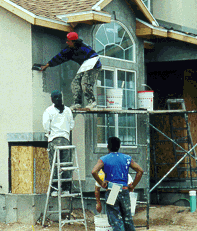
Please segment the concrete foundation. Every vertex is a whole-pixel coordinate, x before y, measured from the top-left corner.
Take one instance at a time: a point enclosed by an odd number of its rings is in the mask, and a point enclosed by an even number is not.
[[[44,211],[44,209],[46,198],[46,194],[0,194],[0,222],[9,223],[20,222],[22,223],[34,225]],[[90,197],[86,197],[84,200],[84,207],[89,210],[97,214],[96,207],[96,200]],[[49,203],[49,209],[53,211],[58,211],[58,198],[56,197],[54,198],[50,198]],[[81,199],[76,197],[73,201],[73,208],[81,208]],[[62,201],[62,209],[68,209],[69,204],[67,199],[63,198]],[[58,221],[58,214],[52,214],[49,218],[54,221]],[[102,207],[102,213],[105,213],[105,208],[104,199],[101,199]]]

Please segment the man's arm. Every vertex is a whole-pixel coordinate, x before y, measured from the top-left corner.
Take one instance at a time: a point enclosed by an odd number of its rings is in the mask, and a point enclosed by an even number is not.
[[[46,110],[43,115],[43,127],[47,137],[50,133],[50,129],[51,131],[50,126],[50,117],[48,112],[46,111],[48,110]]]
[[[92,174],[94,178],[101,186],[101,187],[106,188],[107,184],[107,183],[106,181],[102,181],[99,177],[98,173],[100,170],[104,165],[103,161],[100,159],[99,159],[97,163],[94,167],[92,171]]]
[[[95,185],[95,194],[97,205],[96,206],[96,210],[100,213],[102,209],[102,206],[100,200],[100,187],[99,187]]]
[[[141,179],[142,176],[144,171],[143,170],[137,163],[132,160],[131,161],[130,167],[132,168],[132,169],[136,171],[136,175],[134,181],[130,184],[129,185],[129,191],[130,191],[132,192]]]
[[[42,70],[40,71],[45,71],[50,65],[50,67],[54,67],[63,63],[69,60],[70,58],[70,51],[69,47],[67,47],[64,49],[52,58],[45,66],[41,66],[41,68]]]

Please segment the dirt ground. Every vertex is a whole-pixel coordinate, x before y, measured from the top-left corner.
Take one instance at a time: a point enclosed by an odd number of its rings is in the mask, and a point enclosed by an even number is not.
[[[149,231],[190,231],[197,231],[197,211],[191,214],[189,207],[183,207],[170,205],[168,206],[158,206],[152,205],[154,206],[150,206],[150,227]],[[13,231],[58,231],[58,223],[50,221],[47,222],[48,226],[43,228],[41,225],[37,224],[33,226],[24,224],[17,223],[9,224],[0,223],[0,230]],[[137,208],[136,213],[133,219],[136,227],[136,231],[143,231],[148,229],[145,227],[138,228],[137,226],[146,226],[146,208]],[[63,226],[62,231],[84,231],[85,229],[82,224],[74,224],[68,225]],[[92,231],[95,230],[94,221],[94,215],[91,211],[86,211],[87,222],[88,226],[88,231]],[[82,218],[82,213],[80,209],[72,211],[74,218]]]

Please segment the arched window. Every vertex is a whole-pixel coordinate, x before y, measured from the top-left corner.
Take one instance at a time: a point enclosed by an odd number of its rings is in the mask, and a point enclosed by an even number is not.
[[[100,55],[101,59],[109,59],[108,65],[106,67],[105,62],[102,62],[102,69],[101,73],[98,78],[97,85],[97,105],[102,108],[107,108],[107,89],[114,88],[114,89],[121,88],[124,81],[123,94],[122,109],[136,109],[136,69],[137,68],[133,69],[135,61],[136,61],[135,54],[135,43],[133,38],[131,34],[127,28],[121,22],[113,21],[108,24],[102,24],[98,29],[95,35],[94,43],[96,52]],[[132,114],[112,114],[108,115],[102,114],[97,114],[97,147],[105,147],[109,136],[118,136],[121,140],[121,146],[135,146],[137,143],[137,137],[136,116]],[[118,64],[115,59],[119,60]]]
[[[99,55],[107,56],[120,59],[132,61],[135,61],[134,55],[135,45],[133,39],[130,35],[125,27],[119,23],[115,22],[110,22],[112,23],[101,25],[97,31],[95,39],[96,39],[95,46],[96,50]]]

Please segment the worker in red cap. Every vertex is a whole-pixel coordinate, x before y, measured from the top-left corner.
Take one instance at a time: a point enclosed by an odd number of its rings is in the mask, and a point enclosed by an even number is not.
[[[88,70],[86,69],[79,72],[79,70],[77,74],[73,80],[71,84],[72,94],[73,92],[74,103],[70,108],[71,110],[75,110],[81,107],[82,101],[82,91],[88,102],[88,105],[85,107],[91,109],[95,107],[96,107],[96,101],[93,92],[93,88],[102,66],[100,60],[93,57],[98,57],[98,55],[89,45],[85,44],[82,40],[78,38],[78,34],[75,32],[71,32],[67,34],[67,46],[59,53],[50,60],[45,66],[41,66],[43,72],[46,68],[51,67],[53,67],[61,64],[67,61],[72,60],[76,62],[80,65],[82,65],[86,60],[95,61],[95,65],[93,61],[93,66],[92,68]]]

